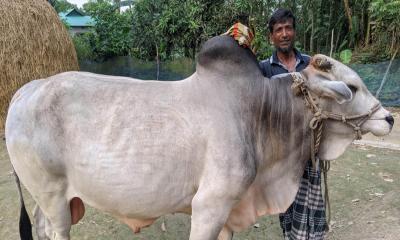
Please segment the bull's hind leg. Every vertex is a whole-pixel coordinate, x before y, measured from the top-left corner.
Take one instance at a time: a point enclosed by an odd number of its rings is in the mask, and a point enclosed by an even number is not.
[[[36,203],[36,205],[33,212],[34,222],[34,224],[38,240],[49,240],[51,235],[46,234],[46,232],[50,232],[52,233],[51,227],[48,221],[41,210],[39,206]]]
[[[45,230],[46,236],[53,240],[69,240],[70,236],[69,234],[71,227],[71,218],[70,207],[69,203],[63,195],[64,194],[54,193],[55,192],[42,195],[40,199],[37,201],[46,219],[45,222]],[[43,230],[41,230],[40,234],[43,235]]]
[[[50,240],[53,238],[54,232],[50,222],[45,216],[39,206],[36,203],[36,205],[33,212],[34,221],[34,225],[36,233],[38,240]]]

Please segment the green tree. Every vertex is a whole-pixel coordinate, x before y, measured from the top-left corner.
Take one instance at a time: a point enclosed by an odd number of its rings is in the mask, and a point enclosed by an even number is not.
[[[389,58],[390,53],[395,51],[400,46],[400,0],[338,0],[334,1],[312,0],[201,0],[136,0],[131,9],[124,13],[119,13],[118,6],[126,1],[108,0],[91,0],[83,7],[97,22],[90,44],[97,55],[106,57],[110,56],[131,54],[144,59],[164,59],[184,56],[194,58],[202,43],[208,39],[224,32],[235,22],[239,20],[253,28],[256,34],[253,42],[259,58],[265,58],[271,54],[273,49],[268,40],[267,22],[272,12],[279,7],[283,7],[291,9],[297,17],[297,38],[296,47],[310,54],[318,53],[331,54],[339,59],[341,51],[352,52],[352,60],[360,61],[368,61]]]
[[[116,7],[109,1],[90,1],[89,3],[84,5],[84,10],[93,18],[95,25],[92,34],[88,37],[95,55],[101,58],[106,58],[114,56],[121,56],[128,55],[130,51],[132,43],[131,35],[132,25],[130,12],[120,13],[116,11]]]
[[[389,55],[394,53],[400,46],[400,0],[385,1],[383,0],[373,0],[370,6],[369,10],[371,18],[374,28],[372,31],[370,39],[367,39],[367,41],[372,41],[375,46],[386,54],[390,57]]]
[[[175,56],[185,56],[193,58],[201,43],[210,37],[216,34],[216,28],[221,29],[222,24],[216,24],[219,9],[222,9],[223,1],[219,0],[215,1],[207,0],[202,1],[192,0],[185,1],[175,0],[163,0],[159,1],[151,0],[137,1],[133,9],[133,30],[134,46],[135,52],[139,57],[152,58],[158,54],[163,58],[167,58]]]
[[[132,30],[133,46],[132,53],[137,57],[145,59],[149,59],[153,58],[159,54],[156,53],[161,52],[165,53],[167,46],[167,39],[163,38],[161,33],[157,27],[159,22],[160,14],[162,10],[162,5],[165,0],[147,0],[145,1],[138,1],[134,6],[132,16],[132,22],[133,26]]]
[[[184,56],[194,58],[202,43],[211,37],[218,35],[224,32],[237,20],[245,16],[245,22],[253,21],[255,25],[262,33],[256,37],[257,47],[263,50],[269,49],[265,43],[266,33],[265,26],[267,15],[266,13],[271,11],[271,7],[268,7],[272,1],[258,0],[247,1],[219,0],[215,1],[209,0],[205,0],[201,1],[195,0],[182,1],[178,0],[164,0],[160,1],[148,0],[142,0],[135,3],[133,10],[133,25],[134,51],[136,56],[152,59],[158,54],[163,58],[168,58],[176,56]]]
[[[94,55],[93,48],[91,44],[93,37],[93,33],[89,32],[78,35],[73,36],[72,38],[77,54],[78,60],[93,60],[97,57],[95,56]]]
[[[69,11],[68,10],[78,7],[76,5],[72,4],[65,0],[48,0],[48,1],[53,7],[55,9],[57,13]]]

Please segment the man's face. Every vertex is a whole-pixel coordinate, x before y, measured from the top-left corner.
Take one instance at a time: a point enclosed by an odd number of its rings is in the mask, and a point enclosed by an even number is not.
[[[276,23],[273,27],[273,31],[270,35],[270,39],[271,39],[276,49],[284,53],[288,53],[292,51],[294,46],[295,34],[295,30],[293,27],[293,19],[288,19],[285,21]]]

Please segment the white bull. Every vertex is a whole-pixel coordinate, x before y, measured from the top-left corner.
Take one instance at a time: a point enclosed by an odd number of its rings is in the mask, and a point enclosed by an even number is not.
[[[206,42],[199,55],[196,73],[185,80],[172,82],[144,81],[123,77],[107,76],[81,72],[68,72],[28,83],[16,93],[11,103],[6,124],[6,142],[12,164],[17,174],[38,205],[35,214],[39,238],[69,239],[71,224],[77,223],[84,213],[84,203],[106,212],[127,224],[136,232],[162,215],[177,212],[192,214],[190,240],[230,239],[233,232],[240,231],[254,223],[259,216],[284,212],[294,199],[305,164],[310,158],[310,131],[308,125],[313,115],[305,105],[302,97],[293,95],[291,88],[292,75],[281,75],[269,80],[263,77],[254,56],[250,50],[242,48],[229,36],[214,38]],[[320,98],[320,107],[329,111],[349,115],[365,113],[378,103],[355,72],[339,62],[318,54],[302,73],[306,87],[315,96]],[[319,153],[320,159],[331,160],[337,158],[354,139],[353,129],[343,123],[327,120]],[[371,132],[376,135],[384,135],[390,132],[393,122],[389,112],[381,107],[361,127],[361,133]],[[321,61],[329,64],[321,66]]]

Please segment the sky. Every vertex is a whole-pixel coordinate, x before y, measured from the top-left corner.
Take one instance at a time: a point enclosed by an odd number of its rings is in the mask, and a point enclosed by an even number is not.
[[[80,9],[84,3],[88,2],[88,0],[66,0],[69,2],[73,4],[76,4]]]
[[[68,2],[72,4],[75,4],[79,7],[77,8],[82,8],[82,5],[85,3],[89,2],[89,0],[67,0]],[[123,8],[122,6],[121,11],[124,11],[129,8],[126,6],[124,7]]]

